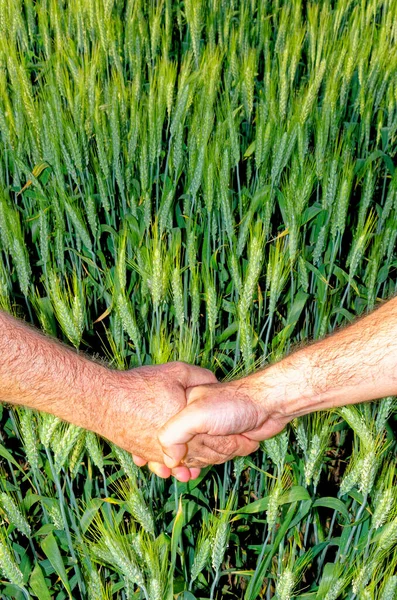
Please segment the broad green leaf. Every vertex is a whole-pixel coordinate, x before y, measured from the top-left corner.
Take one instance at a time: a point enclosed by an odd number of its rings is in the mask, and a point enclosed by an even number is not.
[[[248,147],[245,152],[244,157],[244,158],[248,158],[250,156],[255,152],[256,146],[256,141],[254,140]]]
[[[222,333],[218,335],[216,339],[216,343],[219,344],[223,342],[233,335],[238,331],[238,323],[235,321],[225,329]]]
[[[310,496],[306,489],[301,486],[294,486],[280,497],[279,504],[281,505],[294,502],[305,501],[310,500]],[[268,507],[269,500],[269,496],[267,496],[242,507],[234,512],[237,514],[253,514],[265,511]]]
[[[322,207],[314,206],[310,206],[302,213],[301,218],[301,226],[307,223],[316,217],[319,213],[323,212],[323,211]]]
[[[40,495],[32,493],[27,493],[25,497],[23,499],[21,503],[21,505],[24,509],[28,511],[35,504],[40,501],[42,497]]]
[[[35,538],[41,535],[47,535],[47,534],[52,532],[55,530],[55,526],[51,523],[46,523],[41,527],[33,534]]]
[[[334,307],[330,313],[330,315],[336,315],[340,314],[345,317],[345,318],[348,322],[352,322],[354,320],[355,316],[350,312],[346,309],[341,307]]]
[[[26,600],[26,595],[22,592],[20,588],[15,585],[11,584],[6,584],[8,585],[2,585],[1,590],[3,598],[9,598],[13,600]]]
[[[337,498],[330,497],[318,498],[313,504],[313,507],[323,507],[332,509],[337,511],[341,513],[348,522],[350,520],[350,516],[345,504]]]
[[[287,319],[286,327],[290,327],[295,325],[299,318],[304,308],[308,298],[309,298],[309,294],[305,293],[303,290],[299,290],[295,297]]]
[[[294,486],[282,495],[280,499],[279,504],[281,505],[294,502],[305,501],[310,500],[310,496],[308,492],[304,487],[300,486]]]
[[[51,600],[51,596],[48,590],[43,573],[38,563],[37,562],[31,574],[29,581],[30,586],[34,594],[41,600]]]
[[[54,569],[60,578],[64,586],[68,593],[70,598],[72,598],[71,593],[70,585],[61,555],[58,546],[56,539],[51,532],[41,543],[41,547]]]
[[[118,234],[116,230],[112,227],[106,224],[101,224],[101,231],[104,232],[109,233],[115,237],[116,239],[118,238]]]

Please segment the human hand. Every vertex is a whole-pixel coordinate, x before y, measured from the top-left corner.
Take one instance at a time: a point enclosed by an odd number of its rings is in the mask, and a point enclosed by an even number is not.
[[[221,436],[233,436],[238,442],[233,456],[245,456],[245,445],[248,440],[254,451],[258,446],[258,442],[271,437],[280,432],[291,419],[280,410],[281,405],[264,386],[261,374],[257,374],[234,382],[201,385],[187,390],[187,407],[173,417],[159,432],[159,440],[164,451],[163,462],[170,468],[175,468],[183,459],[183,464],[189,467],[191,452],[187,453],[189,447],[195,441],[195,457],[200,456],[201,447],[200,442],[204,435],[213,437],[215,449],[216,441]],[[214,463],[225,462],[220,455]],[[200,466],[205,466],[209,463],[203,462]]]
[[[258,441],[277,435],[292,419],[314,412],[396,395],[397,329],[397,297],[380,306],[376,311],[336,332],[287,356],[283,360],[247,377],[230,383],[200,386],[187,391],[188,406],[169,421],[159,432],[159,439],[164,451],[163,460],[170,469],[181,462],[186,452],[187,445],[197,440],[196,436],[205,434],[213,437],[216,443],[217,436],[240,435],[239,439]],[[195,457],[200,456],[200,445],[195,451]],[[242,454],[237,446],[235,455]],[[189,466],[189,454],[184,463]],[[371,361],[365,360],[370,355]]]
[[[194,386],[215,383],[217,379],[210,371],[180,362],[161,365],[141,367],[127,371],[108,371],[103,397],[101,416],[98,420],[98,409],[94,414],[95,423],[91,428],[101,435],[132,453],[139,465],[148,462],[150,469],[163,478],[170,476],[171,469],[163,464],[161,447],[157,439],[157,434],[161,427],[186,406],[186,390]],[[224,462],[233,456],[238,446],[246,454],[252,452],[252,442],[239,436],[215,439],[198,436],[186,450],[186,456],[189,466],[175,466],[172,474],[183,482],[199,476],[201,464],[213,464],[217,462]]]

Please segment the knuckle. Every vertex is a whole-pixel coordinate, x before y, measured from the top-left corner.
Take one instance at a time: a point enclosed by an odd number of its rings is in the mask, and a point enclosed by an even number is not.
[[[259,447],[259,444],[256,444],[256,445],[250,448],[246,448],[240,452],[239,451],[239,456],[244,456],[242,457],[248,456],[252,453],[257,451]]]
[[[231,436],[227,438],[226,437],[226,442],[227,446],[226,449],[229,454],[235,454],[238,450],[239,445],[238,440],[235,436]]]
[[[206,373],[207,374],[209,379],[216,383],[218,382],[217,378],[213,372],[209,369],[205,368],[206,369],[203,369]]]
[[[222,439],[218,440],[218,444],[219,452],[224,455],[228,455],[232,453],[234,446],[232,442],[232,441],[227,438],[220,438]]]
[[[188,365],[188,364],[182,361],[178,360],[179,361],[175,361],[172,363],[175,369],[183,371],[187,371],[189,366]]]
[[[189,365],[186,363],[182,361],[175,361],[172,363],[172,368],[175,373],[176,373],[178,377],[184,379],[188,377],[189,373]]]
[[[182,369],[183,369],[183,363],[180,361],[174,361],[166,363],[165,363],[159,366],[167,373],[178,372]]]

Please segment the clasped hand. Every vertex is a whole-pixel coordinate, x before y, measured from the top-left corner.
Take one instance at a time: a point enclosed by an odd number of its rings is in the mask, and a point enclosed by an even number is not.
[[[110,387],[116,392],[117,399],[109,404],[108,408],[96,430],[130,452],[138,466],[148,465],[151,470],[161,477],[175,476],[180,481],[187,481],[198,476],[201,468],[213,464],[221,464],[237,456],[246,456],[257,449],[261,440],[271,437],[283,429],[289,419],[279,412],[266,396],[260,377],[254,375],[228,383],[219,383],[211,371],[179,362],[175,362],[158,366],[142,367],[122,373],[117,372],[117,378]]]

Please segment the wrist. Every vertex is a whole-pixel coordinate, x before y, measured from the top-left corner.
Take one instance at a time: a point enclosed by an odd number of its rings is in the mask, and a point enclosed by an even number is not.
[[[119,393],[117,389],[115,375],[114,371],[104,366],[89,362],[84,369],[86,373],[82,378],[80,388],[77,392],[81,400],[76,402],[80,409],[78,417],[80,421],[78,425],[86,429],[94,431],[99,434],[104,432],[107,424],[111,418],[110,414],[112,406],[116,401],[116,398]]]
[[[108,368],[85,358],[79,358],[76,367],[76,376],[72,386],[69,391],[70,395],[70,402],[61,404],[56,407],[55,414],[60,417],[80,427],[94,431],[99,433],[103,423],[106,419],[106,414],[109,408],[110,390],[110,382],[112,379],[112,371]]]
[[[148,396],[147,384],[139,369],[123,371],[112,369],[94,364],[94,368],[99,366],[95,385],[88,397],[86,404],[89,408],[85,428],[90,429],[105,437],[111,438],[115,428],[120,427],[119,436],[124,436],[124,429],[133,422],[145,417],[147,404],[145,400]],[[134,435],[131,430],[128,435]]]
[[[253,396],[255,400],[266,412],[283,421],[289,421],[317,409],[312,407],[321,403],[321,399],[314,389],[311,375],[312,369],[310,362],[302,352],[297,352],[279,362],[269,366],[247,377],[247,383],[254,392]]]

